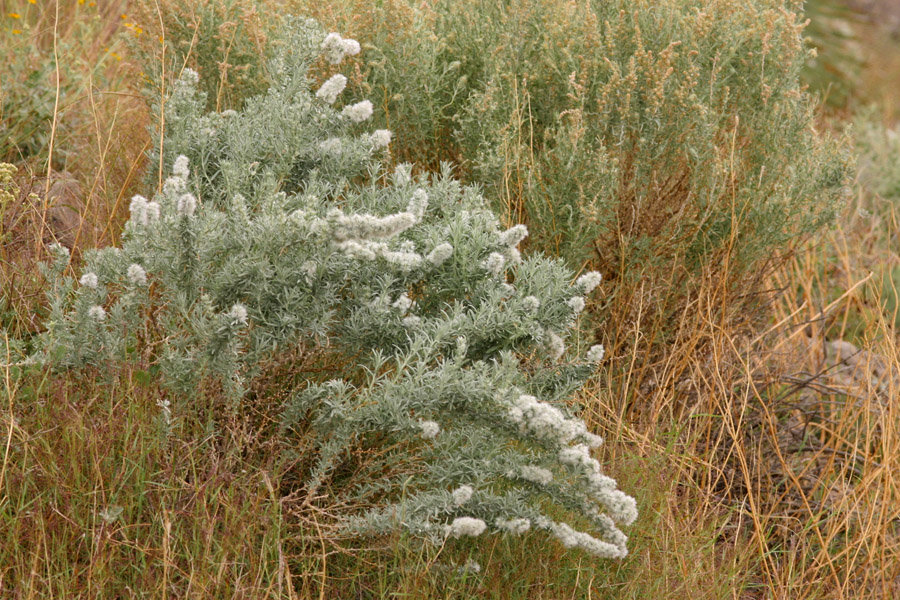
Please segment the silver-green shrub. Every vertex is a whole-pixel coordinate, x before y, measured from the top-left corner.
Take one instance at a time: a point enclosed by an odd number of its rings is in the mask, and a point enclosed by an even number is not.
[[[339,78],[311,91],[306,70],[323,51],[330,63],[360,50],[356,42],[323,32],[313,21],[291,20],[285,42],[268,65],[275,83],[267,93],[249,99],[240,112],[205,113],[196,73],[186,70],[166,103],[165,172],[170,174],[153,198],[134,197],[122,247],[89,251],[79,280],[63,275],[69,256],[61,247],[50,273],[51,315],[43,346],[55,368],[114,370],[150,360],[176,401],[164,413],[186,411],[203,395],[228,398],[227,406],[238,409],[253,381],[265,381],[266,367],[285,355],[297,357],[292,388],[267,391],[289,399],[283,409],[283,436],[315,440],[303,477],[310,496],[326,487],[363,507],[343,523],[353,533],[378,533],[401,527],[429,539],[544,530],[564,544],[603,557],[624,557],[627,539],[617,526],[636,519],[635,501],[620,491],[590,453],[602,440],[588,431],[566,400],[591,374],[603,351],[595,346],[584,359],[561,363],[567,339],[587,296],[601,281],[593,272],[577,278],[560,262],[537,255],[523,260],[516,247],[528,233],[523,225],[504,230],[475,189],[462,187],[447,170],[430,178],[413,178],[408,164],[386,173],[379,162],[391,132],[365,132],[359,125],[373,110],[367,101],[331,106],[342,85]],[[357,449],[376,449],[359,468],[368,476],[340,487]],[[323,359],[337,368],[319,368]]]

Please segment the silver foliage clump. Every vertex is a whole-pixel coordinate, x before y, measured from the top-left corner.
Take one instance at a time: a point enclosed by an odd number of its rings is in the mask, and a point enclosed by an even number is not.
[[[355,533],[381,533],[401,527],[430,540],[487,534],[514,535],[541,529],[564,545],[604,557],[625,557],[627,539],[618,527],[637,518],[635,502],[606,477],[590,451],[601,443],[566,402],[591,374],[601,355],[593,349],[585,361],[559,362],[585,296],[599,281],[597,274],[577,279],[561,262],[538,256],[522,258],[516,247],[528,233],[523,225],[504,230],[475,189],[462,187],[448,172],[415,178],[408,164],[386,173],[380,161],[391,133],[358,130],[371,105],[365,101],[336,108],[342,80],[333,76],[319,92],[313,90],[306,71],[322,51],[331,63],[358,47],[334,34],[326,35],[313,21],[294,20],[269,69],[275,79],[268,93],[249,100],[241,113],[202,114],[196,74],[186,71],[166,104],[165,181],[153,199],[134,197],[122,247],[90,251],[79,280],[64,275],[68,256],[61,256],[50,266],[52,311],[43,354],[55,368],[109,368],[149,360],[172,394],[173,404],[165,406],[165,422],[210,388],[239,407],[250,383],[277,357],[293,351],[302,377],[283,410],[283,435],[313,436],[317,450],[304,477],[310,495],[326,487],[370,507],[346,517],[344,528]],[[351,449],[376,445],[384,449],[370,479],[340,488],[341,466],[354,458]],[[312,363],[326,353],[346,365],[344,375],[326,379]]]

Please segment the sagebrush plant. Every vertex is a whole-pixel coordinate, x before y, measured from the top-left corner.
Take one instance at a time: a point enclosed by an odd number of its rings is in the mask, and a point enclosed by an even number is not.
[[[759,268],[796,238],[815,232],[834,219],[848,181],[847,158],[839,143],[815,131],[814,102],[802,90],[798,77],[808,55],[796,4],[779,0],[761,0],[736,6],[733,2],[577,2],[561,7],[526,1],[517,19],[494,35],[498,49],[483,76],[484,86],[473,93],[458,117],[458,135],[477,180],[491,182],[486,193],[504,200],[514,214],[535,224],[544,248],[556,249],[577,264],[590,259],[607,277],[617,280],[619,308],[642,306],[645,314],[669,316],[682,308],[708,279],[719,279],[727,290],[745,294],[757,288]],[[564,14],[565,30],[553,25],[558,10]]]
[[[588,379],[603,356],[602,346],[593,347],[584,359],[564,361],[566,341],[600,275],[592,272],[577,277],[559,261],[536,255],[523,260],[517,248],[528,232],[522,224],[504,230],[477,191],[460,185],[446,168],[439,176],[413,178],[408,164],[386,173],[380,163],[392,133],[360,129],[374,109],[367,99],[334,107],[345,81],[338,74],[313,92],[306,72],[321,55],[331,64],[360,51],[359,43],[322,30],[313,20],[290,19],[268,69],[274,83],[266,93],[247,99],[243,110],[205,113],[196,72],[185,70],[165,104],[164,166],[170,175],[152,199],[134,196],[122,247],[87,251],[79,279],[64,275],[69,255],[58,246],[56,261],[49,267],[51,307],[43,354],[55,368],[96,369],[109,374],[128,365],[150,366],[174,395],[175,405],[163,407],[166,419],[208,397],[225,397],[227,410],[236,410],[271,362],[286,354],[296,357],[297,376],[283,415],[284,435],[315,439],[316,454],[302,475],[310,499],[324,486],[360,508],[345,519],[344,528],[355,533],[381,533],[401,527],[430,540],[477,535],[487,531],[513,535],[532,529],[545,530],[563,544],[602,557],[624,557],[627,538],[617,527],[637,518],[635,502],[605,476],[590,449],[602,442],[575,415],[566,399]],[[367,476],[340,487],[349,467],[365,448],[379,450],[354,467]]]

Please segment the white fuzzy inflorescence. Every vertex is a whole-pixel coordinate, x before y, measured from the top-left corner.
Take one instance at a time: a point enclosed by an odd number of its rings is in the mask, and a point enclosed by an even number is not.
[[[597,344],[599,345],[593,345],[589,350],[586,357],[587,361],[591,363],[600,363],[603,359],[605,354],[605,350],[603,345]]]
[[[393,134],[390,130],[384,129],[380,129],[373,132],[369,138],[375,150],[386,147],[391,143]]]
[[[418,219],[422,219],[428,206],[428,202],[429,198],[427,192],[421,188],[417,188],[414,192],[408,204],[407,212],[414,214]]]
[[[470,500],[475,490],[470,485],[462,485],[452,492],[453,501],[456,506],[461,506]]]
[[[405,315],[412,306],[412,301],[406,293],[402,293],[392,304],[392,307],[398,310],[401,315]]]
[[[348,79],[343,74],[335,74],[322,84],[322,85],[316,93],[316,97],[328,104],[333,104],[337,99],[340,94],[345,88]]]
[[[145,226],[160,219],[161,207],[157,202],[153,201],[148,202],[146,198],[140,195],[135,195],[132,199],[129,207],[132,222]]]
[[[578,290],[578,291],[584,295],[591,293],[602,281],[602,276],[599,272],[591,271],[580,276],[576,281],[575,286]]]
[[[145,214],[146,224],[160,220],[161,212],[161,207],[159,203],[155,201],[151,201],[146,204],[145,210]]]
[[[441,430],[439,424],[434,421],[427,420],[419,422],[419,427],[421,430],[421,434],[424,439],[433,439],[437,437]]]
[[[79,282],[82,286],[93,289],[97,288],[99,282],[98,277],[95,273],[91,272],[83,274],[80,279]]]
[[[498,276],[502,272],[506,262],[505,258],[501,253],[493,252],[487,257],[482,264],[483,268],[494,276]]]
[[[510,247],[518,246],[528,235],[528,228],[523,224],[518,224],[500,234],[500,245]]]
[[[342,153],[343,145],[342,140],[337,137],[332,137],[320,143],[319,148],[325,153],[334,156],[338,156]]]
[[[196,197],[189,193],[187,193],[180,196],[177,202],[176,209],[179,215],[186,217],[190,217],[194,215],[196,209],[197,203]]]
[[[248,317],[247,307],[240,303],[235,303],[229,311],[228,316],[233,324],[241,324],[246,325]]]
[[[547,330],[545,333],[545,346],[552,360],[559,360],[565,352],[566,347],[562,338],[553,331]]]
[[[129,207],[132,222],[140,224],[145,224],[145,214],[148,201],[143,195],[136,195],[132,197]]]
[[[131,264],[127,270],[127,276],[133,285],[146,285],[147,281],[147,275],[143,267],[137,264]]]
[[[627,549],[623,546],[616,545],[600,540],[586,533],[577,531],[565,523],[553,522],[549,527],[551,533],[565,548],[579,548],[601,558],[621,558],[627,555]]]
[[[427,255],[426,259],[431,265],[436,267],[441,265],[453,255],[453,246],[450,244],[445,242],[438,245]]]
[[[534,296],[527,296],[522,299],[522,305],[525,310],[530,313],[535,313],[539,309],[541,304],[539,299]]]
[[[602,441],[599,437],[590,433],[582,421],[568,418],[556,407],[551,404],[539,400],[535,397],[527,394],[521,394],[512,403],[509,410],[509,414],[512,421],[519,425],[521,431],[529,433],[540,439],[548,441],[555,441],[562,445],[567,444],[576,439],[581,439],[593,446],[599,445]]]
[[[183,179],[187,179],[190,173],[189,168],[189,159],[183,155],[179,155],[176,159],[173,166],[173,174],[178,177]]]
[[[70,255],[70,252],[68,248],[58,243],[54,242],[49,245],[48,248],[52,253],[63,259],[68,259]]]
[[[422,321],[421,318],[415,315],[406,315],[402,320],[402,324],[407,328],[412,329],[420,326]]]
[[[163,185],[163,194],[168,197],[175,197],[180,194],[183,193],[186,188],[186,180],[176,176],[166,178]]]
[[[412,171],[411,166],[407,163],[401,163],[396,166],[394,172],[394,183],[398,186],[404,186],[410,184],[412,177]]]
[[[359,54],[361,48],[359,44],[356,40],[342,38],[339,33],[332,32],[327,35],[322,43],[321,48],[327,61],[334,65],[339,64],[345,57]]]
[[[395,236],[416,224],[418,220],[416,216],[408,211],[380,217],[368,214],[356,214],[346,215],[337,208],[328,212],[328,218],[333,224],[332,236],[335,242],[340,243],[348,241],[365,241],[390,238]]]
[[[446,526],[445,531],[448,536],[456,538],[467,536],[476,537],[485,531],[486,527],[486,523],[481,519],[470,517],[456,517],[450,525]]]
[[[363,100],[363,101],[344,107],[342,114],[354,123],[360,123],[371,117],[373,113],[373,104],[368,100]]]
[[[577,315],[581,313],[585,307],[585,302],[582,296],[574,296],[567,301],[567,305],[571,308],[575,315]]]
[[[106,317],[106,312],[103,307],[98,305],[93,305],[88,311],[88,316],[93,319],[99,321],[103,321]]]
[[[538,466],[530,465],[526,465],[521,468],[520,475],[523,479],[539,484],[544,485],[549,484],[553,479],[553,473],[549,470]]]

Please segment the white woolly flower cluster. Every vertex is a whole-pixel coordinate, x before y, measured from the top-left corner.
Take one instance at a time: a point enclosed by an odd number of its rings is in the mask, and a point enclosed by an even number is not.
[[[93,319],[99,321],[103,321],[106,317],[107,313],[103,307],[98,305],[93,305],[88,311],[88,316]]]
[[[553,475],[550,470],[537,466],[531,465],[527,465],[522,467],[519,474],[521,478],[538,484],[545,485],[550,483],[553,479]]]
[[[368,100],[363,100],[363,101],[343,107],[342,114],[354,123],[360,123],[370,118],[373,113],[373,104]]]
[[[335,242],[342,243],[350,241],[367,241],[391,238],[410,228],[418,222],[416,215],[411,212],[402,212],[380,217],[369,214],[355,214],[345,215],[339,208],[333,208],[327,215],[328,220],[333,224],[332,235]]]
[[[493,252],[483,261],[482,266],[488,272],[495,276],[499,276],[505,266],[506,260],[503,254]]]
[[[193,194],[187,193],[180,196],[177,202],[176,209],[179,215],[186,217],[192,217],[196,210],[197,202],[196,198]]]
[[[470,500],[474,493],[474,489],[468,485],[461,485],[452,492],[453,503],[457,506],[461,506]]]
[[[519,245],[528,235],[528,228],[523,224],[518,224],[500,234],[499,238],[500,245],[514,247]]]
[[[565,547],[571,549],[576,547],[601,558],[621,558],[627,555],[627,549],[624,544],[627,540],[624,535],[620,536],[624,538],[621,544],[614,544],[600,540],[586,533],[577,531],[565,523],[555,522],[550,522],[547,528],[556,539]]]
[[[412,301],[406,293],[404,293],[398,297],[396,301],[392,303],[392,307],[398,310],[402,316],[408,312],[412,305]]]
[[[592,346],[587,353],[586,360],[591,363],[600,363],[603,359],[605,355],[605,350],[604,345],[598,344]]]
[[[514,535],[520,535],[525,533],[531,529],[531,521],[526,518],[519,518],[509,519],[499,518],[495,520],[494,524],[497,529]]]
[[[312,260],[308,260],[301,264],[301,270],[304,274],[304,277],[307,284],[311,284],[318,271],[318,266],[316,262]]]
[[[414,192],[408,204],[407,211],[408,212],[416,216],[417,219],[422,219],[427,209],[429,200],[427,192],[421,188],[417,188]]]
[[[577,315],[581,313],[585,307],[585,301],[583,297],[579,296],[574,296],[567,301],[567,305],[571,308],[574,314]]]
[[[360,50],[360,45],[356,40],[347,38],[342,38],[340,34],[333,32],[326,36],[321,45],[324,56],[329,63],[336,65],[343,61],[345,56],[351,56],[359,54]]]
[[[175,83],[176,91],[186,90],[191,91],[199,83],[199,74],[194,70],[188,67],[183,69],[181,74]]]
[[[96,289],[99,283],[98,277],[94,272],[89,272],[83,274],[79,280],[80,285],[92,289]]]
[[[444,242],[434,247],[430,253],[426,256],[426,260],[434,267],[438,267],[451,257],[453,253],[453,247],[451,244]]]
[[[632,524],[637,517],[637,507],[634,499],[617,489],[615,480],[602,474],[599,462],[591,456],[588,447],[582,443],[561,449],[559,455],[560,462],[580,470],[587,481],[590,494],[594,499],[603,504],[612,518],[627,525]]]
[[[322,84],[322,85],[316,93],[316,97],[328,104],[333,104],[344,89],[347,83],[347,78],[341,74],[335,74]]]
[[[522,306],[527,312],[534,313],[539,309],[541,304],[539,299],[534,296],[529,295],[522,299]]]
[[[132,284],[137,285],[146,285],[147,281],[147,274],[143,267],[137,264],[131,264],[127,270],[127,277]]]
[[[173,175],[182,179],[186,180],[189,176],[190,172],[189,167],[189,159],[183,155],[179,155],[176,159],[173,166]]]
[[[521,255],[517,247],[528,235],[528,228],[523,224],[518,224],[500,234],[499,239],[500,245],[504,247],[502,254],[507,261],[511,264],[518,264],[521,260]]]
[[[166,178],[164,182],[163,187],[163,193],[166,197],[173,198],[184,192],[186,188],[186,180],[175,176]]]
[[[414,193],[406,211],[381,217],[368,214],[357,214],[345,215],[340,209],[334,208],[327,213],[326,218],[331,228],[332,238],[338,248],[342,250],[350,257],[371,260],[380,257],[406,271],[420,267],[425,259],[416,251],[413,242],[404,242],[397,250],[391,249],[387,244],[374,240],[385,240],[396,236],[419,222],[424,214],[428,203],[427,194],[422,189],[422,193]]]
[[[393,177],[395,185],[400,187],[408,185],[412,179],[412,167],[407,163],[400,163],[395,168]]]
[[[369,138],[375,150],[386,147],[391,143],[393,134],[390,130],[384,129],[380,129],[373,132]]]
[[[582,421],[565,417],[559,409],[551,404],[539,400],[535,397],[527,394],[521,394],[512,402],[508,413],[511,420],[518,425],[523,433],[529,433],[539,439],[550,441],[556,441],[562,445],[567,444],[577,439],[585,440],[591,447],[598,447],[602,442],[602,438],[589,432]]]
[[[163,194],[169,198],[175,198],[186,192],[188,178],[190,173],[189,164],[189,159],[183,155],[179,155],[176,159],[173,168],[173,175],[165,180],[163,187]]]
[[[470,517],[456,517],[451,524],[445,527],[445,532],[447,536],[457,538],[465,536],[477,537],[485,531],[486,527],[486,523],[481,519]]]
[[[68,248],[56,242],[55,242],[48,245],[48,250],[54,254],[61,259],[66,260],[70,257],[70,252]]]
[[[238,324],[247,325],[248,313],[246,306],[240,303],[235,303],[231,308],[228,314],[228,317],[233,324]]]
[[[441,429],[437,422],[428,420],[424,420],[419,422],[419,427],[421,431],[421,434],[424,439],[432,439],[436,438],[439,434]]]
[[[581,294],[586,295],[592,292],[602,281],[602,276],[599,272],[591,271],[580,276],[575,282],[575,286]]]
[[[157,202],[153,201],[148,202],[146,198],[140,195],[135,195],[132,199],[129,208],[132,222],[143,226],[147,226],[160,218],[160,206]]]

